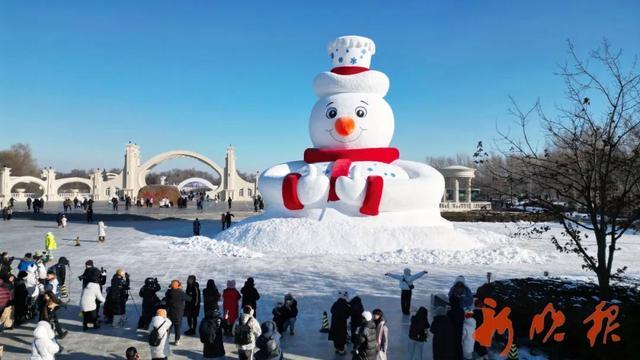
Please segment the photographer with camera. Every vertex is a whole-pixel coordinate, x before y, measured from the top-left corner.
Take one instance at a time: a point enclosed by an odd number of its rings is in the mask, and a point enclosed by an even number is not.
[[[428,273],[427,271],[422,271],[412,275],[411,273],[411,269],[405,268],[402,274],[397,274],[387,273],[384,275],[394,279],[399,280],[399,286],[401,290],[401,306],[403,315],[410,315],[411,299],[412,295],[412,291],[414,288],[413,282]]]
[[[158,307],[161,301],[160,300],[156,293],[162,289],[158,282],[158,279],[149,277],[145,281],[144,285],[139,289],[139,295],[142,299],[142,311],[138,323],[138,329],[147,329],[151,320],[155,314]]]
[[[126,303],[128,299],[128,292],[130,285],[130,281],[129,274],[124,271],[124,269],[117,269],[111,281],[111,287],[105,304],[105,308],[108,307],[113,318],[112,326],[115,328],[122,327],[124,324],[125,320],[124,316],[126,312]]]

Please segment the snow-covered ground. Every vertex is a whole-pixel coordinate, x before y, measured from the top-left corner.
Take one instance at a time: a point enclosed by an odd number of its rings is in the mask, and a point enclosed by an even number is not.
[[[494,279],[541,275],[546,270],[552,275],[593,281],[591,274],[582,271],[578,257],[558,254],[549,240],[552,234],[561,234],[561,228],[554,224],[546,234],[530,236],[519,235],[528,224],[474,223],[455,223],[453,232],[426,231],[420,235],[421,242],[401,240],[414,230],[325,229],[321,231],[313,224],[292,224],[257,223],[249,227],[237,225],[228,231],[216,235],[218,222],[205,222],[203,231],[208,237],[191,237],[191,222],[184,220],[144,221],[115,221],[108,223],[106,244],[97,245],[97,226],[73,222],[65,229],[57,229],[54,223],[29,220],[14,220],[0,224],[0,250],[8,250],[16,256],[42,248],[44,234],[50,230],[58,237],[59,249],[55,256],[67,256],[71,262],[71,302],[62,313],[63,323],[72,333],[61,342],[65,349],[61,359],[110,359],[122,355],[128,346],[136,346],[147,359],[146,334],[132,329],[113,329],[104,325],[99,331],[82,333],[77,306],[80,284],[77,279],[87,259],[93,259],[97,267],[106,267],[110,278],[117,267],[124,267],[131,275],[134,296],[146,277],[158,277],[164,290],[173,277],[185,281],[188,274],[195,274],[203,287],[207,278],[214,278],[221,291],[227,279],[236,279],[240,287],[246,277],[253,276],[262,295],[257,311],[259,320],[269,319],[271,310],[287,291],[298,297],[300,312],[294,337],[284,336],[283,345],[287,359],[334,359],[332,344],[319,331],[323,309],[328,311],[338,292],[345,289],[362,297],[366,309],[380,308],[385,312],[390,329],[390,359],[403,359],[406,348],[409,320],[400,314],[398,282],[382,276],[387,272],[399,272],[407,266],[415,270],[429,270],[429,275],[417,281],[412,307],[429,306],[430,294],[446,292],[457,275],[464,274],[473,291],[486,280],[486,272],[492,272]],[[617,264],[629,266],[628,275],[640,280],[640,235],[628,234],[618,243],[623,250],[616,255]],[[31,339],[31,328],[23,328],[3,333],[0,338],[5,348],[5,359],[25,359]],[[200,358],[201,346],[198,338],[184,337],[181,346],[172,349],[174,359]],[[327,242],[327,235],[339,239],[343,231],[362,235],[360,242]],[[129,324],[134,328],[138,316],[131,300],[128,308]],[[278,225],[281,230],[275,238],[265,238],[266,229]],[[228,356],[235,359],[234,345],[227,344]],[[72,245],[77,235],[82,240],[80,248]],[[431,343],[428,342],[427,358],[431,359]],[[532,358],[521,352],[521,359]],[[135,296],[135,302],[139,307],[140,299]]]

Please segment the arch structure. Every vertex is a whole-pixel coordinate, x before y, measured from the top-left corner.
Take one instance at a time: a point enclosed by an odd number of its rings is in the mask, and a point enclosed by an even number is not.
[[[218,186],[213,184],[209,181],[205,179],[193,177],[194,178],[189,178],[184,180],[177,185],[178,188],[181,192],[188,184],[192,184],[196,183],[208,188],[212,190],[217,190]]]
[[[68,197],[82,197],[86,195],[96,199],[100,199],[100,187],[96,186],[96,181],[101,180],[102,175],[98,172],[92,173],[89,178],[77,177],[57,178],[54,168],[47,168],[43,169],[40,178],[32,176],[11,176],[11,168],[4,167],[0,169],[0,202],[7,201],[12,198],[18,201],[24,201],[31,195],[24,192],[24,189],[14,187],[19,184],[37,184],[41,193],[41,197],[47,201],[58,201],[63,200]],[[65,194],[59,194],[59,188],[64,185],[70,183],[81,183],[87,185],[90,189],[88,194],[81,194],[79,190],[75,189]]]
[[[153,168],[163,162],[179,158],[189,158],[200,162],[210,168],[220,176],[220,185],[216,186],[212,184],[204,179],[199,179],[202,184],[211,187],[212,190],[207,192],[210,196],[216,196],[223,200],[229,199],[249,201],[256,195],[257,183],[249,182],[241,178],[236,169],[236,163],[234,150],[232,146],[227,147],[224,167],[219,165],[211,159],[199,153],[187,150],[175,150],[162,153],[155,156],[141,164],[140,157],[140,150],[138,145],[131,143],[127,145],[125,155],[125,165],[122,174],[122,193],[133,198],[137,197],[139,190],[146,185],[146,177]],[[190,179],[187,179],[177,186],[179,189],[186,185]]]
[[[123,197],[128,196],[135,200],[140,189],[147,185],[145,179],[148,173],[156,166],[166,161],[178,158],[191,158],[204,164],[220,175],[221,183],[218,187],[203,179],[198,179],[201,184],[211,187],[212,191],[206,192],[211,196],[216,196],[222,200],[230,199],[245,201],[251,200],[257,193],[257,183],[243,180],[237,171],[234,150],[231,146],[227,148],[224,168],[204,155],[188,150],[175,150],[162,153],[151,158],[142,164],[140,160],[140,150],[139,145],[128,143],[125,150],[125,161],[122,173],[104,173],[99,169],[93,169],[88,178],[76,177],[63,178],[57,179],[55,169],[46,167],[41,173],[40,178],[31,176],[11,176],[11,169],[7,167],[0,168],[0,203],[5,204],[12,198],[19,201],[27,199],[23,191],[12,192],[13,187],[20,183],[35,183],[41,188],[43,198],[47,201],[59,201],[80,192],[76,189],[69,193],[59,194],[59,188],[63,185],[70,183],[81,183],[87,185],[90,189],[88,196],[95,200],[107,200],[115,196]]]

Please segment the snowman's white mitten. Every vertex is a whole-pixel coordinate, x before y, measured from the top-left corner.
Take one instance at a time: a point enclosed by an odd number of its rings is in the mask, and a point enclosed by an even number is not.
[[[329,178],[323,174],[319,175],[316,166],[311,164],[306,166],[306,174],[299,178],[297,190],[298,198],[303,205],[308,205],[316,202],[323,198],[326,198],[329,190]]]
[[[336,179],[335,190],[340,200],[348,204],[361,206],[365,198],[366,178],[362,174],[362,168],[358,165],[353,167],[351,175],[349,177],[345,176],[341,176]]]

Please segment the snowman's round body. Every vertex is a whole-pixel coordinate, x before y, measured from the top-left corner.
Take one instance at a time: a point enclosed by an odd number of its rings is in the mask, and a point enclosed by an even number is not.
[[[376,51],[372,41],[363,37],[350,36],[339,38],[328,46],[334,66],[331,72],[319,73],[314,82],[314,89],[319,98],[312,111],[309,122],[309,134],[314,147],[305,151],[303,160],[280,164],[264,171],[259,180],[259,189],[265,201],[267,212],[270,216],[301,217],[324,219],[335,217],[348,217],[358,221],[367,221],[400,225],[449,225],[440,217],[439,206],[444,190],[444,179],[439,172],[426,164],[400,160],[398,150],[389,146],[394,132],[394,117],[390,106],[384,99],[389,87],[389,80],[383,73],[368,69],[370,56]],[[351,65],[342,66],[346,61]]]

